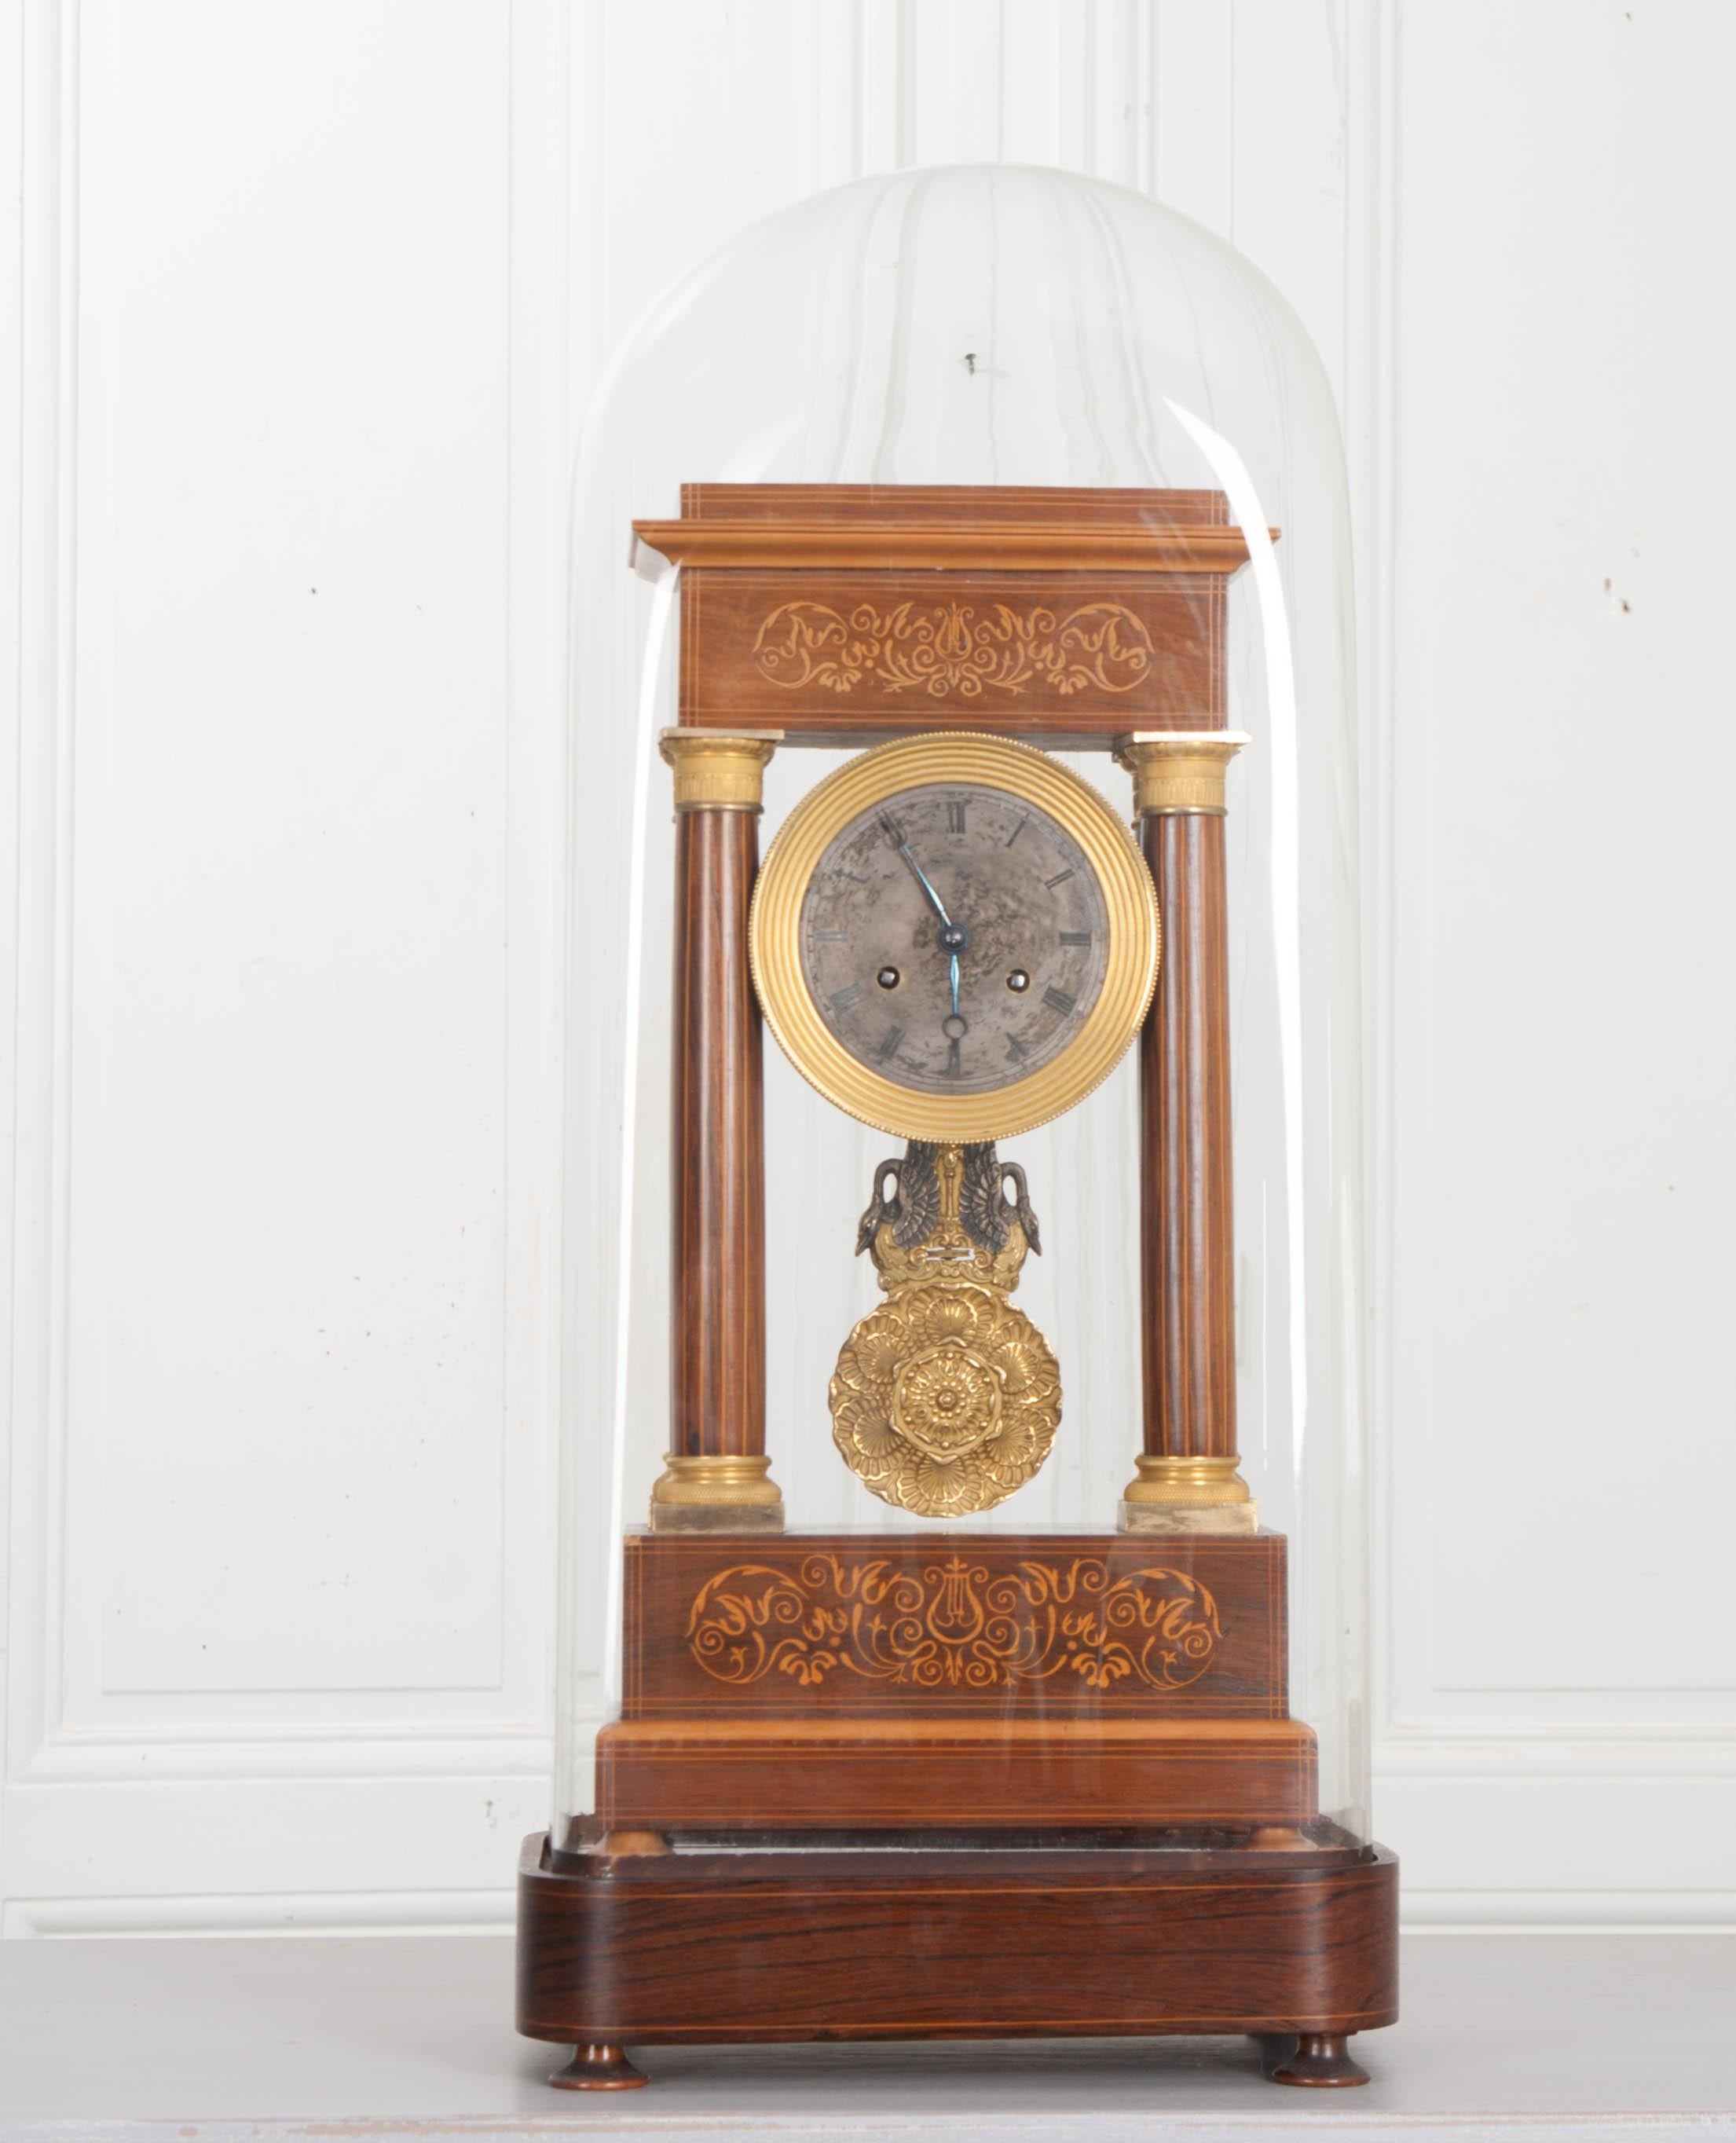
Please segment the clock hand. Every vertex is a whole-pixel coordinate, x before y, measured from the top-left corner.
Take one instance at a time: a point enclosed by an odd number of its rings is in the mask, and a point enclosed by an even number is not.
[[[915,859],[907,843],[898,843],[898,850],[913,874],[942,926],[937,934],[940,948],[947,953],[951,1008],[947,1022],[950,1041],[950,1055],[955,1067],[958,1054],[959,1037],[964,1031],[959,1009],[960,979],[960,953],[969,943],[969,932],[952,921],[941,898]]]
[[[948,954],[952,1017],[958,1017],[959,954],[969,943],[969,933],[965,928],[952,923],[940,897],[913,857],[907,844],[900,842],[898,849],[942,926],[937,938],[942,948]]]
[[[906,861],[943,927],[951,928],[951,921],[945,908],[936,891],[914,859],[908,844],[901,842],[898,851]]]

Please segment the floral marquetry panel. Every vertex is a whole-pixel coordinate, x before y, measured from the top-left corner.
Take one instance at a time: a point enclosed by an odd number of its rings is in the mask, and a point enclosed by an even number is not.
[[[690,1647],[695,1660],[719,1680],[739,1687],[776,1674],[809,1688],[833,1675],[916,1690],[1028,1688],[1076,1675],[1091,1690],[1106,1690],[1127,1680],[1166,1692],[1185,1687],[1208,1671],[1221,1635],[1214,1598],[1188,1574],[1152,1564],[1113,1575],[1102,1557],[1027,1560],[995,1573],[973,1557],[954,1552],[916,1571],[884,1561],[810,1557],[795,1575],[737,1564],[707,1580],[690,1614]]]
[[[740,1542],[630,1535],[626,1552],[625,1716],[988,1713],[1096,1720],[1185,1712],[1195,1716],[1282,1718],[1285,1712],[1283,1541],[1274,1534],[1138,1540],[952,1533],[926,1539],[901,1534]]]
[[[753,657],[763,677],[779,690],[797,693],[815,683],[843,699],[865,686],[864,696],[884,699],[915,690],[934,700],[1039,697],[1046,690],[1066,698],[1089,692],[1128,695],[1152,679],[1159,659],[1150,633],[1135,612],[1120,602],[1101,601],[1076,606],[1063,614],[1046,606],[905,601],[884,609],[867,602],[843,612],[823,603],[803,599],[782,604],[764,621],[755,638]]]

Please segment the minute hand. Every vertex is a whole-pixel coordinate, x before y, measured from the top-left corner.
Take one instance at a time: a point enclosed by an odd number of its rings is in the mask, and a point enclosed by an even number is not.
[[[915,859],[907,844],[900,843],[899,852],[916,878],[927,898],[943,926],[951,928],[951,918],[936,891]]]

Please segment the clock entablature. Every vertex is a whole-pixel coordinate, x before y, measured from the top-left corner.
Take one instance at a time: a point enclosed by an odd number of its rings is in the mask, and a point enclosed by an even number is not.
[[[696,484],[684,487],[680,520],[636,522],[636,562],[646,574],[680,567],[682,619],[678,719],[683,727],[715,730],[777,730],[789,745],[858,748],[938,729],[977,730],[1061,750],[1108,750],[1130,732],[1221,729],[1225,724],[1227,583],[1249,555],[1221,492]]]

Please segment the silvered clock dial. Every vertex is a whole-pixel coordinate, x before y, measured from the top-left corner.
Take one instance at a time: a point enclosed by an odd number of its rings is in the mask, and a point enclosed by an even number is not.
[[[856,1062],[921,1094],[987,1094],[1015,1084],[1051,1063],[1082,1027],[1100,996],[1109,953],[1109,918],[1103,888],[1085,849],[1049,811],[1022,797],[982,783],[952,782],[913,788],[860,811],[828,844],[809,882],[799,912],[803,980],[828,1032]]]

